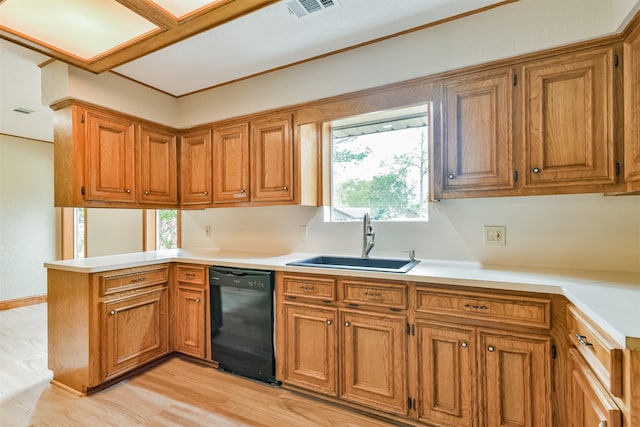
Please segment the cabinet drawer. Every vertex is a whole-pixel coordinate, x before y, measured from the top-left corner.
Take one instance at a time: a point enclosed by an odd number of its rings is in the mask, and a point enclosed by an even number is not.
[[[407,287],[403,284],[399,284],[342,280],[343,297],[343,301],[348,304],[376,306],[386,307],[398,309],[407,309]]]
[[[444,315],[467,318],[472,318],[524,326],[550,328],[550,299],[521,296],[499,295],[477,292],[470,292],[440,289],[433,289],[416,287],[416,311],[419,313]]]
[[[619,397],[622,395],[622,351],[613,340],[600,331],[593,323],[573,306],[568,306],[568,321],[569,339],[599,379],[612,394]]]
[[[283,280],[284,286],[284,295],[291,297],[302,297],[310,299],[314,299],[328,301],[336,301],[336,284],[335,279],[323,278],[316,278],[289,276],[285,276]]]
[[[206,266],[189,265],[178,265],[176,268],[176,281],[183,282],[199,284],[205,284],[206,280]]]
[[[100,295],[102,296],[124,291],[131,290],[168,282],[168,266],[165,265],[147,267],[123,270],[119,270],[115,272],[105,274],[100,276]]]

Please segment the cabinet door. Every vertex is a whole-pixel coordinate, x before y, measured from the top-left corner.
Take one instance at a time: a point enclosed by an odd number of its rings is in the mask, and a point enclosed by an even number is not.
[[[444,83],[443,128],[443,157],[442,196],[446,197],[446,193],[454,191],[505,190],[514,188],[512,153],[512,106],[513,90],[511,69],[505,69],[487,73],[482,73],[449,80]]]
[[[185,206],[192,205],[204,205],[212,203],[212,157],[211,132],[208,130],[183,135],[181,143],[181,205]]]
[[[505,336],[482,331],[479,336],[479,372],[484,373],[479,376],[481,411],[481,425],[488,427],[501,426],[546,427],[551,425],[550,375],[549,338],[522,336]]]
[[[168,327],[168,292],[166,286],[156,291],[108,302],[102,304],[102,318],[103,322],[102,333],[102,367],[103,377],[107,379],[142,365],[169,352]]]
[[[338,363],[337,354],[337,309],[325,308],[318,308],[289,304],[285,304],[284,308],[285,336],[285,355],[284,382],[331,396],[337,396],[337,369]]]
[[[628,183],[633,182],[632,190],[640,191],[640,25],[637,25],[635,29],[624,42],[624,136],[625,158],[625,179]]]
[[[571,397],[569,408],[569,418],[572,423],[572,427],[594,426],[619,427],[622,425],[622,415],[620,410],[616,405],[612,398],[598,381],[596,377],[577,351],[573,349],[570,352],[570,383]]]
[[[407,415],[406,320],[404,316],[392,316],[375,313],[370,314],[344,310],[340,316],[342,333],[341,342],[341,360],[343,369],[340,395],[342,399],[399,415]]]
[[[92,201],[135,202],[134,173],[134,134],[135,130],[134,125],[131,121],[110,114],[86,110],[86,123],[85,200]]]
[[[456,427],[473,426],[475,394],[475,335],[472,329],[467,329],[456,326],[433,325],[422,321],[416,321],[417,345],[418,398],[417,407],[419,420],[428,424]]]
[[[525,168],[524,175],[525,185],[529,187],[540,186],[551,187],[586,184],[615,184],[614,130],[613,119],[613,48],[600,48],[591,51],[555,57],[529,63],[523,66],[524,89],[523,124],[523,134],[525,150]]]
[[[214,203],[233,203],[249,201],[249,150],[248,125],[247,123],[213,130],[213,140],[214,178],[213,186],[214,192],[213,199]]]
[[[293,195],[292,183],[293,179],[293,146],[291,126],[291,118],[287,115],[254,122],[252,128],[252,157],[251,161],[252,181],[251,197],[252,201],[293,201]]]
[[[139,143],[138,202],[143,203],[177,205],[177,155],[176,136],[172,133],[140,126],[139,131]]]
[[[176,288],[175,325],[176,350],[183,353],[196,357],[205,358],[205,305],[206,297],[204,288],[178,283]]]

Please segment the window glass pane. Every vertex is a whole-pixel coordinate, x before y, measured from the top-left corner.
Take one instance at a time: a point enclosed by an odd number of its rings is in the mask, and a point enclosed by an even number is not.
[[[403,109],[375,113],[332,122],[332,174],[331,217],[332,221],[360,220],[365,212],[369,212],[373,220],[396,221],[423,221],[427,219],[428,183],[429,110],[427,105]]]
[[[85,258],[85,214],[86,210],[83,208],[74,208],[74,258]]]
[[[156,249],[160,250],[177,248],[177,231],[178,225],[177,210],[156,210]]]

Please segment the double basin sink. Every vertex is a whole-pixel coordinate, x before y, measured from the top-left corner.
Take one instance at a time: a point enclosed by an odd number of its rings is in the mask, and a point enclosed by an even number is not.
[[[287,265],[296,266],[342,269],[383,272],[398,273],[406,273],[419,263],[419,260],[405,260],[382,258],[367,258],[349,257],[327,256],[323,255],[287,263]]]

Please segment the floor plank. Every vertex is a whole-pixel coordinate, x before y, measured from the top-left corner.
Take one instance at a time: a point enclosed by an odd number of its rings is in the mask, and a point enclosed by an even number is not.
[[[139,375],[121,382],[90,396],[81,398],[49,383],[53,375],[47,368],[46,303],[0,311],[0,427],[40,426],[44,427],[125,426],[148,426],[153,427],[178,426],[255,427],[261,426],[296,427],[330,426],[351,427],[380,427],[392,425],[334,405],[307,398],[283,389],[236,376],[178,358],[173,358]]]

